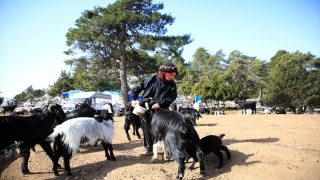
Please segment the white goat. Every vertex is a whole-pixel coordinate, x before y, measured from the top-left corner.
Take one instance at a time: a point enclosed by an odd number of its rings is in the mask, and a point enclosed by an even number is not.
[[[113,116],[112,118],[113,110],[111,104],[105,104],[100,115],[101,116],[89,117],[82,117],[70,119],[59,125],[54,128],[54,132],[48,136],[48,140],[54,140],[55,165],[57,165],[59,157],[64,156],[65,170],[68,174],[68,176],[72,176],[69,163],[71,158],[78,152],[81,143],[86,142],[93,144],[100,140],[105,150],[105,155],[108,160],[116,160],[113,154],[112,140],[114,133]],[[58,175],[57,166],[54,166],[53,170],[55,175]],[[109,156],[108,150],[111,152]]]

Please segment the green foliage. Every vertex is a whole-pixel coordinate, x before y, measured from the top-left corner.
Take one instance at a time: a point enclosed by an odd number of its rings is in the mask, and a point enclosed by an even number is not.
[[[212,55],[204,48],[202,47],[197,49],[194,55],[193,54],[194,59],[191,63],[191,72],[193,79],[196,83],[199,79],[203,79],[204,80],[209,81],[212,76],[218,76],[222,74],[225,70],[225,66],[229,63],[225,59],[225,54],[220,49],[216,54]]]
[[[209,81],[201,80],[200,79],[199,83],[195,84],[192,89],[192,94],[197,95],[199,95],[203,100],[205,102],[210,99],[216,100],[219,101],[223,101],[232,100],[238,97],[239,97],[240,91],[239,87],[235,86],[231,86],[227,83],[224,83],[224,79],[222,77],[218,76],[212,76]]]
[[[206,100],[211,99],[213,99],[213,95],[212,93],[210,84],[209,84],[204,80],[200,79],[200,81],[193,86],[192,89],[192,93],[195,97],[196,95],[200,96],[203,101],[206,102]]]
[[[226,101],[234,100],[234,99],[239,97],[241,94],[241,92],[239,86],[231,86],[225,83],[221,82],[219,84],[218,93],[217,91],[218,95],[215,96],[218,97],[222,97],[222,99],[219,98],[219,100]]]
[[[179,85],[178,90],[177,90],[179,94],[186,96],[191,95],[192,87],[194,86],[194,82],[192,81],[191,80],[187,74],[182,80],[181,84]]]
[[[28,99],[33,100],[36,98],[39,98],[43,96],[44,94],[45,96],[45,90],[37,89],[33,89],[32,85],[31,84],[28,88],[19,94],[15,95],[14,98],[15,99],[20,102],[24,102],[28,100]]]
[[[72,77],[71,76],[70,72],[68,73],[67,74],[66,70],[62,70],[58,79],[54,84],[47,92],[47,94],[53,97],[58,96],[59,96],[64,92],[66,92],[75,89],[74,86],[74,81]]]
[[[315,56],[309,53],[305,54],[298,52],[290,53],[282,50],[277,52],[275,56],[271,60],[269,65],[270,71],[268,79],[268,86],[266,90],[267,97],[265,98],[269,105],[281,105],[287,107],[295,107],[304,106],[308,105],[319,106],[319,97],[320,91],[319,84],[319,77],[320,79],[319,68],[315,65],[319,63],[319,58],[315,59]]]
[[[258,93],[258,88],[263,86],[262,76],[263,74],[259,68],[262,67],[262,64],[257,63],[255,57],[250,57],[238,51],[233,51],[229,56],[228,60],[230,64],[231,65],[227,66],[226,71],[224,75],[225,76],[225,80],[232,86],[238,86],[240,90],[240,99],[255,98]]]

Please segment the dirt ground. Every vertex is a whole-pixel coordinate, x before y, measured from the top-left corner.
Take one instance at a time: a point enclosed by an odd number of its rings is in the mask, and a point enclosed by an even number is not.
[[[208,135],[218,135],[223,134],[227,135],[223,138],[223,144],[227,146],[231,153],[231,159],[227,160],[224,151],[224,166],[221,172],[215,170],[218,163],[216,156],[212,153],[205,157],[206,174],[200,176],[199,163],[196,163],[195,170],[191,171],[186,169],[184,179],[191,180],[221,179],[240,180],[255,180],[259,179],[268,180],[276,180],[280,179],[291,180],[320,180],[320,115],[269,114],[267,115],[239,115],[235,113],[228,113],[225,115],[205,115],[197,121],[198,125],[195,127],[200,137]],[[51,169],[52,165],[40,146],[36,145],[36,153],[32,153],[29,162],[29,169],[32,174],[22,175],[20,169],[21,159],[18,159],[14,162],[2,173],[1,180],[32,180],[36,179],[47,180],[77,179],[78,180],[98,180],[102,179],[109,180],[168,180],[175,179],[178,169],[178,165],[175,161],[152,163],[150,161],[150,157],[140,158],[137,156],[143,151],[142,140],[131,134],[131,143],[127,139],[123,128],[124,122],[124,117],[115,117],[114,153],[117,159],[116,161],[107,161],[104,155],[103,149],[101,145],[95,148],[84,144],[81,147],[80,152],[71,159],[71,169],[74,176],[69,179],[64,172],[64,169],[60,169],[60,176],[54,176]],[[60,164],[63,165],[63,161],[60,157]],[[187,167],[192,164],[188,162]]]

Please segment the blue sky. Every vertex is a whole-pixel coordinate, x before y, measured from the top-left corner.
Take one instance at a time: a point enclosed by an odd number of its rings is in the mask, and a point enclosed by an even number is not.
[[[293,53],[298,50],[303,53],[310,52],[320,58],[320,0],[161,0],[157,0],[153,3],[164,2],[163,13],[171,14],[175,19],[174,25],[168,27],[168,35],[175,35],[190,34],[194,41],[190,44],[184,47],[183,57],[187,61],[191,61],[197,48],[204,47],[209,53],[214,54],[221,49],[228,56],[233,50],[237,50],[248,56],[255,56],[262,60],[269,60],[279,50],[286,50]],[[85,10],[92,10],[96,6],[104,7],[115,2],[115,0],[0,0],[0,92],[2,97],[11,98],[25,90],[28,86],[32,85],[34,89],[42,89],[54,84],[60,75],[61,70],[70,69],[63,63],[68,57],[62,53],[67,50],[65,33],[74,26],[75,22]]]

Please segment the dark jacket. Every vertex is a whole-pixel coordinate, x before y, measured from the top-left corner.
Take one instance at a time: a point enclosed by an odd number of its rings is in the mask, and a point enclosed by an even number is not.
[[[144,91],[142,98],[153,98],[159,104],[161,108],[169,108],[170,104],[174,102],[177,97],[177,88],[175,83],[171,82],[162,82],[159,76],[158,75],[154,75],[154,76],[147,77],[139,84],[132,90],[132,100],[136,100],[139,94],[143,89]]]

